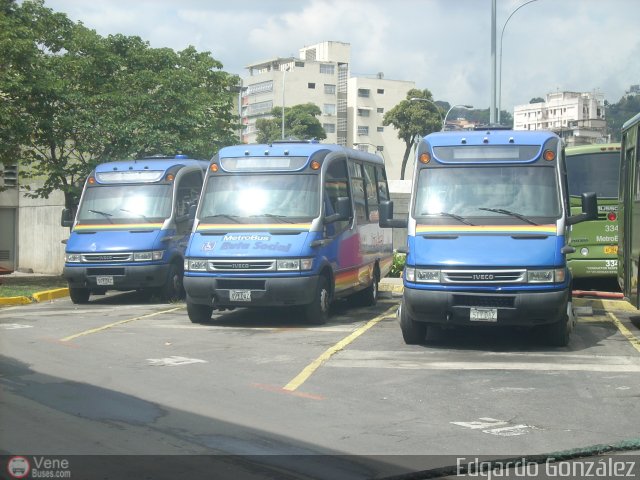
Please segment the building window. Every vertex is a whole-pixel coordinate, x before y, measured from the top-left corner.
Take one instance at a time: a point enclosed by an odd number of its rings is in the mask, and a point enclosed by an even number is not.
[[[316,85],[315,83],[311,82],[308,83],[308,88],[311,89],[315,89]]]
[[[377,127],[377,132],[384,132],[384,127],[380,126]]]
[[[302,61],[296,61],[295,64],[296,67],[304,67],[305,65],[306,64]]]
[[[384,113],[384,108],[380,107],[378,108],[377,109],[377,113]]]
[[[335,66],[332,64],[320,64],[320,73],[323,74],[327,74],[334,75],[335,73]]]
[[[324,93],[333,95],[336,94],[336,85],[334,84],[324,84]]]
[[[324,104],[323,107],[323,114],[326,115],[335,115],[336,111],[336,105],[334,104]]]
[[[367,98],[369,98],[370,94],[370,90],[368,89],[358,89],[358,97]]]
[[[325,132],[325,133],[329,134],[330,133],[335,133],[336,131],[336,125],[333,123],[323,123],[323,128]]]
[[[357,128],[357,134],[360,136],[365,136],[369,134],[369,127],[367,126],[360,126],[360,124]]]
[[[377,94],[384,94],[384,89],[377,89]]]
[[[268,113],[272,110],[273,106],[273,101],[266,101],[262,102],[258,102],[247,106],[246,113],[248,116],[264,114]]]
[[[247,87],[247,95],[251,95],[260,93],[269,92],[273,91],[273,81],[271,80],[254,84]]]
[[[363,117],[369,117],[370,113],[369,109],[357,109],[357,115]]]

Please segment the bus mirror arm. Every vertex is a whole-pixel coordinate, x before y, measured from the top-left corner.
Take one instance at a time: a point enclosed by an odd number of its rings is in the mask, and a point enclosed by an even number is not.
[[[572,246],[568,245],[566,245],[561,249],[561,253],[565,255],[575,253],[576,249]]]
[[[570,225],[576,224],[585,221],[593,220],[597,219],[598,212],[597,203],[597,194],[594,192],[587,192],[582,194],[582,213],[568,217],[566,221],[567,224]]]
[[[393,219],[393,201],[382,201],[379,206],[379,223],[380,227],[385,228],[407,228],[408,221],[406,218],[402,219]]]

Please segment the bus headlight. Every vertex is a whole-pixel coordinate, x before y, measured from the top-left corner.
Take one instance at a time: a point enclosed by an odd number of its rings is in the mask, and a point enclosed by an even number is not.
[[[207,265],[208,261],[204,259],[185,259],[185,270],[194,271],[207,271]]]
[[[564,267],[559,269],[531,270],[527,270],[527,283],[560,283],[564,282],[565,278],[565,271]]]
[[[276,267],[278,271],[290,271],[311,270],[313,263],[313,258],[303,258],[301,259],[278,259],[277,262]]]
[[[134,261],[157,261],[161,260],[164,254],[164,251],[149,251],[147,252],[134,252]]]
[[[581,255],[586,256],[589,254],[589,249],[586,247],[582,247],[580,251]]]
[[[415,268],[405,266],[404,272],[406,280],[409,282],[415,282]]]
[[[440,283],[440,270],[428,269],[416,269],[415,277],[417,282],[422,283]]]
[[[72,263],[82,262],[82,255],[80,254],[65,254],[65,262]]]

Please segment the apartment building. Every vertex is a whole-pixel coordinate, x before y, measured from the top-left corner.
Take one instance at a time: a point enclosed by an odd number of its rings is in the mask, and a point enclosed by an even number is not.
[[[389,80],[380,73],[368,76],[350,77],[351,46],[346,42],[326,41],[317,44],[300,48],[298,57],[277,57],[248,65],[248,76],[243,79],[240,97],[240,111],[242,126],[241,138],[244,143],[255,143],[257,138],[256,121],[261,118],[271,118],[271,111],[274,106],[287,107],[305,103],[313,103],[319,107],[322,113],[319,119],[327,135],[325,142],[338,144],[378,153],[385,158],[389,179],[399,178],[401,161],[405,146],[397,137],[397,131],[391,126],[385,128],[382,124],[384,113],[406,98],[406,93],[415,86],[414,82]]]
[[[604,95],[598,92],[556,92],[547,94],[545,102],[514,106],[514,130],[552,130],[564,139],[568,146],[603,142],[606,138],[606,124],[604,102]]]

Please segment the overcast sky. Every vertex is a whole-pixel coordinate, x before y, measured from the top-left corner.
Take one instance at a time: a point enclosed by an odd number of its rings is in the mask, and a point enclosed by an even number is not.
[[[140,36],[154,47],[169,47],[179,50],[191,45],[200,51],[208,51],[224,65],[224,70],[245,77],[248,64],[279,56],[298,56],[298,48],[328,40],[351,43],[351,75],[373,75],[382,71],[387,79],[414,81],[418,88],[428,88],[436,99],[455,104],[471,104],[478,108],[489,108],[491,98],[491,0],[92,0],[45,0],[48,7],[65,13],[73,20],[82,22],[102,35],[117,33]],[[640,84],[640,35],[638,31],[640,0],[534,0],[513,14],[527,0],[497,0],[497,49],[499,54],[501,33],[504,25],[502,73],[502,108],[511,112],[514,106],[554,91],[600,91],[611,104],[617,102],[631,84]]]

